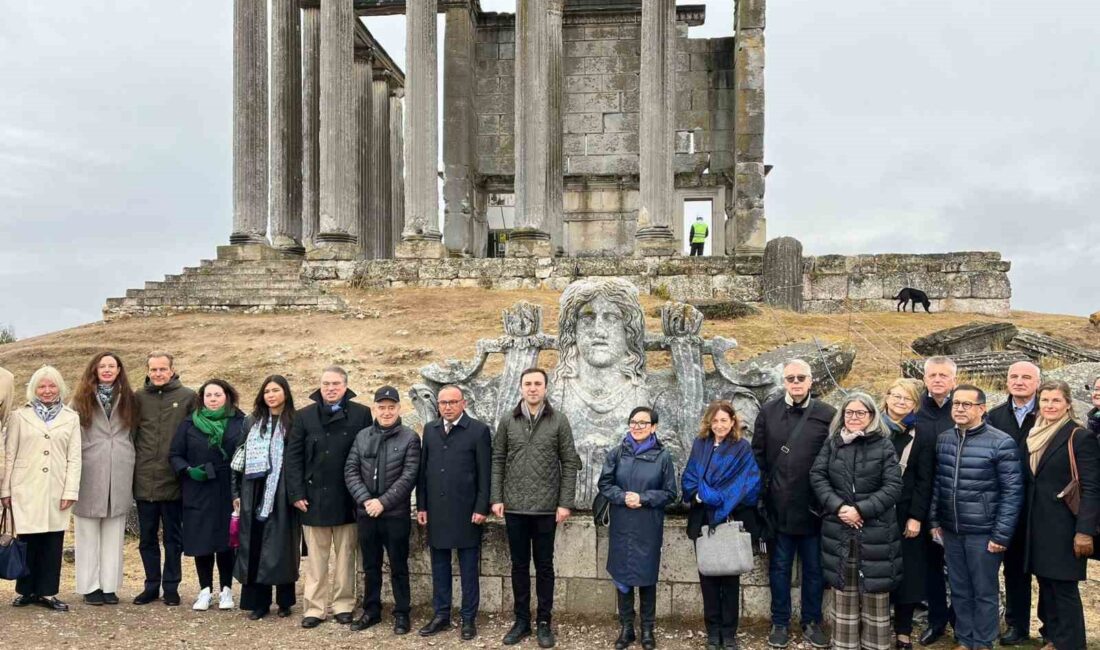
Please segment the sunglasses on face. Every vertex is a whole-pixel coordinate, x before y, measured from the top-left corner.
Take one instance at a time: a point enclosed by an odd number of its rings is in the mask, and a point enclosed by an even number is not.
[[[804,374],[798,374],[796,375],[788,375],[784,377],[784,381],[788,383],[802,383],[808,379],[808,375]]]

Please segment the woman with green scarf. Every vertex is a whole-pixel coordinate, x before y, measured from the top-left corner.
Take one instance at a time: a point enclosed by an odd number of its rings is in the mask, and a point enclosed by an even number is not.
[[[229,383],[219,379],[210,379],[197,392],[195,410],[182,421],[172,441],[169,460],[181,483],[183,512],[183,550],[185,555],[194,557],[201,591],[193,606],[193,610],[204,611],[209,609],[213,595],[213,571],[215,562],[218,566],[221,588],[218,609],[233,609],[232,580],[234,552],[230,545],[230,519],[233,511],[230,461],[244,434],[243,427],[244,415],[237,407],[239,394]]]

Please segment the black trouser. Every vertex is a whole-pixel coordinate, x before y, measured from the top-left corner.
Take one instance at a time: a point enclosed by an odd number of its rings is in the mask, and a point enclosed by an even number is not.
[[[1037,577],[1039,588],[1038,616],[1042,624],[1042,631],[1047,640],[1052,643],[1057,650],[1083,650],[1086,646],[1086,634],[1082,603],[1079,590],[1079,583],[1075,581],[1062,581]]]
[[[200,556],[194,558],[200,589],[210,588],[213,592],[213,572],[216,561],[219,575],[220,588],[232,587],[232,574],[235,561],[235,552],[231,549],[213,554]]]
[[[19,534],[19,540],[26,543],[26,560],[29,571],[28,575],[17,579],[15,587],[17,593],[23,596],[36,596],[49,597],[58,595],[62,561],[64,530],[33,534]]]
[[[703,600],[704,620],[709,637],[720,633],[722,637],[733,638],[738,628],[739,620],[740,576],[704,576],[700,574],[700,584]]]
[[[268,611],[273,601],[272,591],[275,590],[275,601],[279,608],[288,609],[296,603],[294,582],[276,585],[260,584],[256,580],[260,559],[264,529],[266,522],[254,518],[251,523],[248,553],[247,583],[242,585],[240,603],[241,610],[258,611]]]
[[[530,515],[506,513],[505,517],[511,562],[511,580],[514,599],[514,613],[516,620],[530,621],[531,582],[529,573],[532,555],[535,563],[537,604],[536,621],[550,623],[552,614],[554,585],[554,542],[556,531],[556,518],[554,514],[542,515]]]
[[[381,598],[383,555],[384,550],[389,561],[394,602],[394,614],[409,615],[411,602],[408,562],[411,520],[408,516],[371,518],[363,512],[358,518],[358,532],[363,568],[365,575],[365,588],[363,600],[363,613],[369,616],[378,616],[381,612]]]
[[[460,570],[461,602],[460,614],[463,621],[471,621],[476,619],[480,602],[479,577],[480,546],[473,547],[453,549],[458,557]],[[432,599],[435,616],[450,619],[452,606],[452,549],[442,549],[430,548],[430,553],[432,569],[433,595]]]
[[[690,256],[702,256],[705,242],[696,243],[692,242],[690,245]]]
[[[945,564],[944,547],[932,540],[931,536],[926,536],[926,545],[927,570],[926,579],[926,590],[928,606],[928,626],[942,629],[954,621],[954,610],[948,605],[947,590],[947,583],[945,575]]]
[[[617,600],[620,623],[625,626],[633,626],[635,620],[634,595],[635,591],[639,593],[641,621],[642,625],[651,627],[655,624],[656,610],[656,585],[629,587],[625,593],[620,590],[616,589],[618,598]]]
[[[894,606],[894,628],[895,634],[908,636],[912,634],[913,630],[913,620],[916,607],[916,603],[896,603]]]
[[[1028,636],[1030,632],[1031,588],[1031,575],[1025,572],[1026,555],[1025,548],[1025,540],[1014,540],[1005,552],[1003,565],[1005,589],[1005,612],[1004,616],[1007,627],[1011,630],[1015,630],[1023,636]]]
[[[159,592],[162,586],[164,593],[173,594],[178,593],[178,588],[182,575],[181,561],[182,549],[182,501],[151,501],[137,500],[137,505],[140,537],[139,548],[145,574],[144,590]],[[161,545],[158,532],[158,528],[163,528],[163,541],[164,551],[163,574],[161,568]]]

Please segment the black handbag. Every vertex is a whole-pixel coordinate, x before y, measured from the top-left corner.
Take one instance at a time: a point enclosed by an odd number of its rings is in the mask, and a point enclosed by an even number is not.
[[[592,503],[592,509],[594,522],[597,527],[608,527],[610,519],[610,510],[611,504],[610,500],[605,497],[601,494],[597,494]]]
[[[0,527],[0,579],[15,580],[27,576],[29,572],[26,556],[26,542],[20,540],[16,537],[13,510],[4,507]],[[11,524],[9,528],[9,517]]]

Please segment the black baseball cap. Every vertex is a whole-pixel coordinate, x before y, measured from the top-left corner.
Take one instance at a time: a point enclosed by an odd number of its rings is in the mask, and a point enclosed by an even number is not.
[[[387,385],[380,388],[375,392],[374,398],[374,402],[379,402],[385,400],[396,402],[400,402],[400,398],[398,390],[396,388]]]

